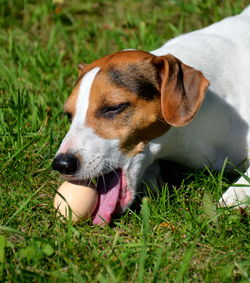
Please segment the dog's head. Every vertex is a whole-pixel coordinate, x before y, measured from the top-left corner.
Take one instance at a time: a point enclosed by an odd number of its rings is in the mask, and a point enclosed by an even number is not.
[[[72,118],[72,124],[59,149],[53,162],[53,168],[65,175],[72,180],[88,180],[92,178],[97,178],[97,188],[99,195],[99,208],[93,222],[99,224],[110,221],[113,213],[119,211],[123,211],[133,202],[141,177],[145,170],[154,160],[158,152],[152,152],[149,146],[153,141],[166,133],[171,126],[178,127],[188,124],[192,119],[202,103],[208,82],[200,72],[186,65],[171,55],[157,57],[147,52],[135,50],[128,50],[109,55],[87,65],[79,64],[79,76],[76,86],[64,106],[64,110]]]

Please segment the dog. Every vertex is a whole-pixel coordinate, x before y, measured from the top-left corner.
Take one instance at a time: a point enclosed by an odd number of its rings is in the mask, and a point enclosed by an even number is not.
[[[70,128],[62,142],[52,164],[53,169],[57,170],[69,180],[89,180],[96,177],[99,197],[99,204],[93,217],[93,223],[100,225],[110,222],[114,214],[124,212],[133,202],[137,193],[142,187],[143,180],[155,182],[160,172],[159,160],[169,160],[194,168],[208,167],[221,171],[226,159],[230,165],[244,170],[248,175],[250,140],[249,125],[250,119],[250,5],[241,14],[227,18],[206,28],[176,37],[158,49],[151,52],[128,49],[108,55],[89,64],[80,64],[78,80],[64,107],[64,111],[72,120]],[[228,188],[219,201],[219,206],[244,206],[244,202],[250,195],[250,189],[247,177],[241,176],[237,183],[245,186],[233,186]]]

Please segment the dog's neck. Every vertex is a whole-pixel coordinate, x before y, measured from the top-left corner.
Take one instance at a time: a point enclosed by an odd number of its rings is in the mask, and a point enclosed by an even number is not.
[[[218,170],[221,168],[227,156],[236,166],[244,159],[242,154],[238,154],[237,148],[235,133],[231,131],[231,123],[237,123],[242,124],[242,119],[233,108],[214,93],[208,89],[204,102],[196,116],[191,123],[186,126],[177,128],[173,127],[163,136],[153,141],[149,145],[149,150],[158,155],[160,159],[171,160],[190,167],[197,168],[203,168],[205,163],[209,167]],[[228,144],[228,148],[232,147],[232,143],[235,143],[236,150],[228,152],[225,150],[222,151],[222,145]],[[244,140],[237,136],[237,141],[244,142]],[[221,141],[218,143],[218,136],[221,136]],[[245,125],[245,131],[247,131],[247,125]]]

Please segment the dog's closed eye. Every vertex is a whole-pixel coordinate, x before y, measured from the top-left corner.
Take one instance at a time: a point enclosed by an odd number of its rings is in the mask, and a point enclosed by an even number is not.
[[[121,113],[131,105],[130,102],[124,102],[115,105],[111,105],[102,107],[98,112],[98,116],[100,116],[104,118],[111,119],[112,119],[116,116]]]

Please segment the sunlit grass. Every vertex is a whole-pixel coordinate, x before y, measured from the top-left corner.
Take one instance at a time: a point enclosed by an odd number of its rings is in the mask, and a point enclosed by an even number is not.
[[[166,184],[157,196],[151,196],[142,200],[142,209],[129,211],[120,218],[115,220],[113,226],[102,228],[92,226],[89,222],[76,225],[57,221],[53,206],[53,196],[61,181],[60,176],[51,170],[51,161],[69,125],[62,113],[62,105],[69,94],[77,77],[77,65],[81,62],[89,62],[108,53],[127,48],[137,48],[149,51],[158,47],[167,40],[179,34],[203,27],[226,16],[238,13],[246,6],[248,1],[164,1],[89,1],[58,1],[11,1],[1,0],[0,5],[0,158],[0,281],[13,282],[46,282],[51,281],[68,282],[175,282],[179,281],[212,282],[245,282],[249,279],[250,265],[249,220],[245,214],[237,211],[216,209],[216,202],[228,183],[224,176],[207,170],[176,173],[178,169],[174,167],[165,173],[185,179],[174,186]]]

